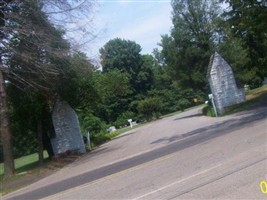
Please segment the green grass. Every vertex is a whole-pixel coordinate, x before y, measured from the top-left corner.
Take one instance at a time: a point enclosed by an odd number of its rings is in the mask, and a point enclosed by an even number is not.
[[[169,117],[182,113],[182,111],[178,111],[164,115],[160,116],[160,120],[161,119]]]
[[[202,109],[203,116],[204,115],[212,117],[215,117],[216,115],[214,110],[213,107],[212,107],[208,105],[206,106]]]
[[[235,105],[226,108],[226,112],[221,116],[223,116],[236,113],[239,112],[253,108],[253,106],[254,106],[265,99],[267,99],[267,85],[248,91],[246,97],[247,100],[245,102]],[[214,109],[210,106],[205,106],[203,109],[203,114],[205,115],[214,117],[215,116]]]
[[[254,106],[259,102],[262,100],[267,98],[267,93],[263,93],[265,94],[262,94],[245,102],[232,106],[231,106],[227,108],[225,114],[224,112],[223,116],[226,115],[227,115],[239,112],[250,109]]]
[[[34,169],[39,166],[38,159],[38,154],[36,153],[30,155],[24,156],[20,158],[15,159],[15,170],[16,174],[20,174],[24,172],[26,172],[30,170]],[[0,175],[1,179],[4,173],[4,168],[3,163],[0,163]],[[44,159],[47,159],[48,157],[48,155],[45,150],[44,155]]]
[[[165,117],[170,117],[181,113],[187,111],[200,107],[201,107],[205,104],[201,104],[193,107],[188,108],[183,111],[179,110],[181,111],[178,111],[171,113],[161,116],[160,115],[160,119],[167,118]]]
[[[91,144],[92,148],[93,148],[102,144],[113,139],[114,138],[128,131],[132,130],[141,126],[143,125],[141,124],[137,124],[139,125],[133,126],[133,128],[129,127],[124,127],[126,128],[119,129],[113,132],[107,133],[101,133],[94,135],[91,141]]]
[[[33,170],[39,167],[38,156],[38,154],[36,153],[30,155],[24,156],[20,158],[15,159],[15,170],[16,174],[12,177],[9,178],[20,178],[18,177],[25,175],[23,174],[27,174],[28,171]],[[120,129],[114,132],[108,133],[104,133],[96,134],[93,139],[92,142],[92,148],[93,148],[106,142],[114,138],[119,135],[124,133],[128,131],[136,128],[142,126],[140,125],[136,125],[132,129],[129,127],[125,127],[127,128]],[[3,163],[0,163],[0,177],[1,181],[3,179],[4,171],[4,167]],[[44,155],[44,159],[47,160],[48,156],[47,152],[45,150]]]
[[[266,92],[267,92],[267,85],[264,85],[264,86],[251,90],[250,90],[246,93],[249,95],[255,95],[259,93]]]

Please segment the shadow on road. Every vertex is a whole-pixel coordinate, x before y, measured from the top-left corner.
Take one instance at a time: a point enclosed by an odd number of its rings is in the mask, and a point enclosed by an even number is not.
[[[258,109],[257,109],[241,113],[236,115],[236,119],[232,119],[226,120],[222,122],[216,123],[213,125],[208,126],[191,131],[183,134],[179,134],[169,137],[164,137],[152,142],[151,144],[163,143],[170,143],[181,139],[184,138],[198,134],[202,134],[205,133],[210,134],[214,134],[216,137],[216,132],[225,134],[239,129],[241,126],[244,127],[249,126],[254,122],[259,120],[266,119],[267,121],[267,108],[260,108]],[[184,118],[188,118],[191,116],[188,116]],[[181,119],[183,118],[179,118],[177,119]],[[197,115],[200,116],[202,115]]]
[[[233,131],[249,126],[256,121],[266,119],[267,115],[267,108],[262,108],[250,111],[241,114],[240,116],[236,115],[236,118],[227,120],[186,133],[180,135],[167,138],[163,138],[152,143],[159,143],[165,141],[173,143],[140,155],[106,166],[93,170],[77,176],[68,178],[65,180],[50,184],[50,185],[23,194],[19,194],[10,198],[11,199],[38,199],[46,197],[81,185],[87,183],[91,182],[110,175],[130,168],[156,159],[182,150],[207,141],[214,138],[230,133]],[[185,138],[189,136],[193,136],[195,137],[190,137],[184,140],[180,140],[181,138]]]
[[[177,118],[173,120],[178,120],[190,118],[202,116],[204,115],[202,113],[198,113],[196,114],[190,115],[178,118]]]

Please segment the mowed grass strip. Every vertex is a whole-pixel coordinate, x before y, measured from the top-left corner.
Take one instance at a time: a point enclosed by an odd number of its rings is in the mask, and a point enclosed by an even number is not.
[[[267,85],[264,85],[264,86],[248,91],[246,95],[246,101],[242,103],[231,106],[227,108],[226,107],[226,112],[221,116],[223,116],[236,113],[239,112],[251,109],[257,106],[267,105]],[[215,116],[213,108],[209,106],[207,106],[203,108],[203,114],[205,115],[214,117]]]
[[[39,166],[38,158],[38,154],[37,153],[33,153],[35,154],[32,154],[15,159],[15,170],[16,174],[18,174],[34,169]],[[4,174],[4,164],[2,163],[0,163],[0,173],[1,179]],[[44,151],[44,159],[47,159],[48,157],[48,155],[46,151]]]
[[[265,101],[267,104],[266,100],[267,96],[267,85],[248,91],[246,97],[247,100],[245,102],[235,105],[228,107],[224,115],[227,115],[239,112],[250,109],[258,105],[258,104],[262,105]]]
[[[246,96],[247,100],[249,100],[257,97],[262,95],[263,94],[267,93],[267,85],[264,85],[264,86],[251,90],[248,91]]]

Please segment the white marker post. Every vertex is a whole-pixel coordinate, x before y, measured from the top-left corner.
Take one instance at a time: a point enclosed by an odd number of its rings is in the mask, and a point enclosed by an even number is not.
[[[132,128],[133,127],[132,123],[132,119],[128,119],[129,124],[130,122],[130,127]]]
[[[87,137],[88,149],[90,152],[92,150],[91,145],[90,138],[90,134],[88,129],[86,129],[87,134],[86,132]]]
[[[209,94],[208,96],[210,97],[208,98],[212,100],[212,104],[215,112],[216,117],[218,117],[217,112],[217,111],[214,100],[213,95],[214,94]]]

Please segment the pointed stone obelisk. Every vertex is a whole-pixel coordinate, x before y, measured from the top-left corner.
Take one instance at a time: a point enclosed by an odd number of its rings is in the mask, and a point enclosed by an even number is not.
[[[54,128],[56,133],[55,137],[51,139],[51,145],[52,143],[53,150],[56,156],[64,153],[70,151],[70,152],[74,151],[80,153],[85,153],[85,147],[83,139],[81,133],[79,122],[77,115],[67,102],[63,101],[64,100],[57,99],[53,111],[52,116]]]
[[[232,68],[230,66],[216,51],[211,57],[208,69],[208,78],[215,105],[217,110],[218,114],[222,114],[225,112],[225,108],[245,101],[245,93],[244,89],[240,88],[237,87]]]

